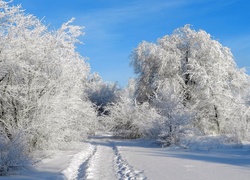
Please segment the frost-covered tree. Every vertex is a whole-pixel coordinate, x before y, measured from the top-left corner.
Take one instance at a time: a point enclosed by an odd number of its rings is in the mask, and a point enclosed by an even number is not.
[[[26,137],[30,147],[47,148],[57,147],[61,143],[68,141],[81,139],[85,137],[87,133],[91,131],[92,123],[96,116],[95,110],[84,91],[87,78],[89,74],[89,66],[79,54],[75,50],[75,44],[79,42],[77,38],[83,34],[81,27],[72,25],[72,20],[62,25],[58,30],[50,31],[42,22],[32,15],[25,14],[20,6],[12,6],[8,3],[1,0],[0,3],[0,136],[4,136],[4,138],[13,139],[13,134],[19,131]]]
[[[126,138],[132,138],[147,137],[156,138],[160,132],[163,122],[161,117],[154,108],[147,103],[139,104],[134,97],[134,83],[132,79],[128,86],[119,93],[119,99],[114,103],[109,104],[106,108],[110,113],[103,119],[106,123],[110,130],[114,131],[114,135],[120,136]]]
[[[103,113],[107,114],[109,112],[105,111],[104,112],[105,107],[110,103],[112,103],[116,102],[119,90],[118,86],[116,83],[112,83],[104,82],[100,76],[96,73],[92,74],[91,74],[86,84],[86,92],[90,100],[96,107],[100,115]]]
[[[233,56],[229,49],[223,46],[217,41],[212,39],[209,34],[202,30],[196,31],[192,29],[187,25],[175,30],[172,35],[168,35],[158,39],[156,44],[153,43],[143,42],[134,50],[131,63],[134,68],[136,74],[138,74],[136,89],[136,96],[138,101],[143,102],[147,102],[155,98],[155,92],[162,89],[166,82],[170,89],[174,89],[175,96],[182,96],[182,105],[190,111],[195,113],[195,117],[193,123],[194,126],[199,128],[204,134],[229,134],[239,132],[238,135],[242,137],[246,135],[249,131],[247,123],[249,119],[248,107],[245,103],[244,97],[247,93],[249,86],[249,76],[245,73],[243,69],[239,69],[234,61]]]
[[[158,140],[162,142],[163,145],[179,144],[179,142],[186,130],[192,128],[192,122],[193,116],[192,111],[191,111],[183,105],[183,99],[182,94],[179,94],[178,91],[169,84],[170,83],[166,81],[161,85],[164,85],[155,92],[154,98],[152,98],[151,106],[152,106],[156,109],[158,114],[161,115],[161,131],[158,136]]]

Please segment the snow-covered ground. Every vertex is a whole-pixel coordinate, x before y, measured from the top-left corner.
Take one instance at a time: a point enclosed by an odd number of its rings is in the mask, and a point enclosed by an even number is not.
[[[203,151],[187,150],[176,148],[162,148],[146,146],[140,145],[140,143],[136,144],[131,142],[127,142],[124,146],[119,146],[119,151],[126,159],[129,164],[133,165],[133,167],[144,171],[145,176],[149,179],[166,180],[166,179],[185,180],[218,180],[250,180],[250,151],[248,146],[242,149],[227,149],[221,150]]]
[[[204,151],[181,149],[176,147],[166,148],[159,147],[155,142],[147,140],[120,140],[112,138],[110,135],[100,135],[91,138],[88,142],[73,144],[68,151],[62,151],[50,152],[51,155],[36,163],[33,169],[22,171],[22,174],[8,177],[0,177],[0,179],[33,179],[67,179],[71,180],[76,179],[97,180],[130,179],[136,179],[141,180],[145,179],[154,180],[165,180],[169,179],[182,180],[204,180],[208,179],[219,180],[250,180],[250,146],[246,145],[241,148]]]

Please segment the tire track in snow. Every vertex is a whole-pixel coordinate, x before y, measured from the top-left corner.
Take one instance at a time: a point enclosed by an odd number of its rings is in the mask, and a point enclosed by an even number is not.
[[[96,151],[96,146],[94,145],[89,144],[89,148],[81,151],[75,155],[74,156],[71,161],[67,169],[63,170],[62,173],[66,178],[68,180],[85,179],[88,162],[95,153]]]
[[[95,154],[91,158],[89,162],[88,168],[86,171],[86,180],[115,180],[117,179],[114,168],[114,153],[111,146],[110,147],[110,143],[105,142],[101,142],[103,143],[97,145],[97,149]]]
[[[98,146],[94,145],[94,149],[86,161],[82,163],[79,167],[78,172],[77,180],[83,180],[87,179],[88,175],[88,171],[87,171],[90,165],[90,161],[92,160],[95,155],[97,151],[97,147]]]
[[[123,158],[114,142],[110,139],[101,139],[103,140],[93,141],[89,144],[89,147],[73,156],[68,168],[63,171],[62,172],[67,180],[94,180],[107,179],[111,180],[115,179],[122,180],[144,180],[148,179],[144,176],[143,171],[136,170]]]
[[[121,180],[144,180],[148,179],[144,176],[143,171],[139,171],[134,169],[131,165],[129,165],[127,161],[124,159],[123,158],[119,152],[118,148],[113,144],[113,148],[114,154],[115,165],[117,170],[118,179]]]

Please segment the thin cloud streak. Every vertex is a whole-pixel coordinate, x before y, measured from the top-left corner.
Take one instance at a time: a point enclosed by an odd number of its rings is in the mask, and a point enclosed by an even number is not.
[[[98,20],[99,23],[104,24],[112,24],[126,21],[137,18],[140,18],[147,14],[152,15],[152,13],[161,11],[162,10],[166,10],[171,8],[175,8],[180,6],[184,4],[179,2],[181,1],[172,1],[168,3],[164,2],[165,3],[156,3],[158,2],[152,3],[145,3],[143,4],[138,1],[136,1],[126,6],[120,7],[119,8],[115,7],[108,8],[101,11],[96,11],[86,14],[81,14],[83,15],[81,19],[91,19]]]
[[[154,14],[159,13],[159,11],[164,11],[165,13],[173,9],[181,7],[187,4],[185,1],[168,1],[168,2],[160,0],[161,1],[144,1],[144,3],[140,0],[139,1],[135,1],[124,6],[116,7],[111,7],[101,10],[94,11],[86,13],[85,12],[75,15],[76,17],[77,24],[82,24],[85,26],[86,36],[85,40],[97,41],[101,45],[107,41],[112,42],[116,45],[113,41],[118,41],[124,35],[118,33],[114,29],[120,26],[124,26],[128,21],[136,23],[139,21],[143,21],[147,22],[150,19],[154,18]],[[140,17],[144,17],[143,19]]]
[[[42,0],[38,0],[30,2],[30,0],[14,0],[17,2],[24,3],[23,7],[29,9],[27,12],[36,15],[41,18],[44,17],[46,22],[56,29],[62,24],[73,17],[77,18],[73,24],[84,26],[85,36],[81,38],[84,44],[77,49],[83,56],[88,58],[93,71],[98,71],[105,80],[112,80],[120,75],[117,69],[124,69],[123,73],[127,72],[126,76],[133,76],[131,68],[128,68],[129,60],[129,56],[133,48],[136,48],[139,43],[143,40],[154,42],[159,38],[167,34],[171,34],[173,30],[186,24],[192,24],[195,30],[202,29],[211,34],[214,38],[230,48],[238,61],[240,67],[247,63],[250,39],[248,35],[249,27],[246,21],[249,16],[246,0],[150,0],[83,0],[75,0],[71,2]],[[240,37],[243,33],[247,36]]]

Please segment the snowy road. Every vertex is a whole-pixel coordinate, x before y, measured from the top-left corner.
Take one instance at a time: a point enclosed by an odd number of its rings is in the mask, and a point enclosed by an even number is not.
[[[76,151],[60,151],[49,158],[43,160],[34,167],[38,170],[26,173],[20,176],[4,177],[0,177],[0,179],[53,179],[61,180],[65,179],[72,180],[153,180],[236,180],[250,180],[250,146],[240,149],[225,149],[214,151],[203,151],[187,150],[175,148],[161,148],[153,142],[148,140],[119,140],[107,135],[94,136],[87,142],[79,144]],[[76,147],[70,147],[73,149]]]
[[[89,159],[86,167],[84,179],[89,180],[114,180],[118,179],[120,180],[124,180],[128,179],[129,180],[136,179],[141,180],[146,179],[142,171],[139,171],[135,169],[130,165],[127,162],[122,156],[119,151],[116,145],[116,141],[112,140],[109,136],[96,136],[90,140],[90,143],[95,147],[95,151]]]
[[[145,140],[119,140],[106,136],[96,136],[90,140],[90,144],[94,147],[94,151],[87,161],[82,171],[86,175],[81,179],[94,180],[111,180],[115,179],[124,180],[144,179],[155,180],[202,180],[225,180],[250,180],[250,149],[225,149],[218,151],[199,151],[179,149],[162,148],[156,145],[154,142]]]

